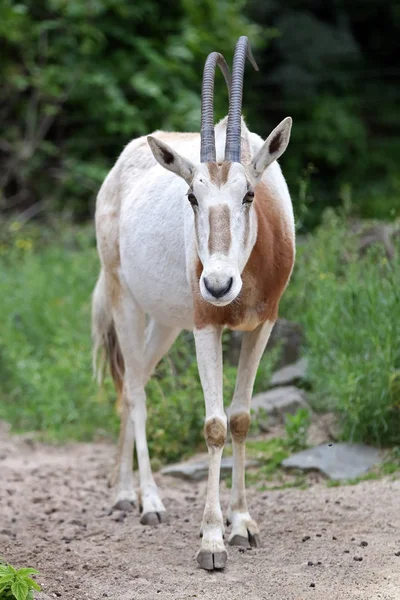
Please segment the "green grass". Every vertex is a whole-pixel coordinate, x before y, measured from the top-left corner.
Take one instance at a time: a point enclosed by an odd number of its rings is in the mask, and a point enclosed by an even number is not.
[[[259,491],[278,490],[296,487],[300,489],[307,489],[310,485],[310,479],[308,474],[298,469],[284,469],[280,464],[293,450],[293,438],[290,427],[286,426],[286,432],[284,437],[278,437],[267,440],[251,440],[247,442],[247,450],[248,458],[257,459],[259,465],[246,471],[246,484],[255,486]],[[326,479],[326,487],[337,487],[345,485],[355,485],[360,482],[379,479],[385,476],[392,475],[395,479],[400,471],[400,449],[396,447],[386,452],[382,464],[362,476],[352,479],[339,481]],[[304,421],[304,416],[298,411],[297,419]],[[226,482],[230,488],[233,480],[227,477]],[[305,446],[297,446],[297,450],[301,450]]]
[[[38,431],[46,441],[61,442],[72,439],[89,440],[117,436],[119,418],[114,407],[115,393],[110,378],[106,377],[104,389],[99,390],[92,378],[90,328],[91,295],[99,269],[93,227],[54,224],[50,227],[26,226],[20,227],[19,223],[3,223],[0,236],[0,278],[1,282],[0,311],[2,318],[0,333],[0,418],[11,422],[14,431]],[[183,333],[169,354],[160,364],[148,387],[148,432],[149,446],[155,469],[163,462],[176,460],[204,448],[203,432],[204,402],[198,375],[192,334]],[[227,365],[224,370],[224,392],[226,405],[230,402],[234,389],[236,369]],[[270,377],[272,361],[265,357],[258,372],[257,387],[264,386]]]
[[[328,210],[323,224],[299,251],[294,276],[283,299],[282,309],[285,316],[304,325],[306,340],[305,352],[309,359],[309,376],[313,391],[312,396],[313,408],[322,411],[335,411],[339,418],[342,439],[366,442],[381,446],[398,445],[400,441],[400,255],[398,242],[394,259],[389,262],[381,246],[372,247],[365,257],[358,256],[357,240],[345,225],[345,218]]]
[[[90,294],[95,281],[98,266],[93,236],[88,229],[69,229],[65,232],[56,230],[48,242],[35,229],[30,231],[17,230],[2,243],[0,311],[2,315],[0,342],[0,418],[10,421],[16,430],[42,431],[48,440],[89,439],[96,434],[115,432],[116,416],[111,403],[107,402],[105,393],[99,393],[92,381],[90,347]]]
[[[91,374],[90,299],[99,269],[93,227],[57,223],[46,226],[3,222],[0,231],[0,315],[0,418],[11,422],[14,431],[36,431],[48,441],[87,440],[117,437],[118,417],[114,406],[115,394],[108,376],[102,391],[97,388]],[[381,248],[373,248],[363,259],[358,256],[355,237],[349,235],[345,217],[329,211],[322,225],[299,250],[294,275],[281,303],[281,315],[304,325],[306,337],[305,353],[310,361],[311,402],[315,409],[336,411],[339,419],[342,439],[368,442],[383,446],[400,445],[400,270],[399,247],[393,261],[388,262]],[[150,450],[155,466],[187,456],[204,447],[203,436],[204,402],[198,375],[192,336],[187,333],[181,335],[169,354],[160,364],[148,387],[148,434]],[[284,451],[293,451],[304,445],[308,415],[301,415],[288,420],[287,438],[292,442]],[[257,375],[255,391],[261,391],[267,387],[276,353],[263,359]],[[224,403],[229,404],[234,389],[236,370],[225,364],[224,373]]]
[[[0,600],[33,600],[33,590],[40,591],[40,587],[34,579],[32,579],[32,575],[38,574],[38,570],[31,568],[22,568],[17,570],[12,566],[0,560]]]
[[[277,437],[266,440],[248,440],[246,445],[247,457],[258,461],[258,466],[246,472],[246,484],[251,485],[256,485],[260,491],[276,489],[284,489],[290,487],[308,487],[305,474],[299,470],[292,470],[290,474],[281,467],[282,461],[289,456],[291,452],[302,450],[307,447],[306,440],[307,433],[310,422],[310,416],[308,411],[300,408],[295,415],[289,415],[285,425],[285,437]],[[231,486],[232,480],[228,477],[226,485]]]

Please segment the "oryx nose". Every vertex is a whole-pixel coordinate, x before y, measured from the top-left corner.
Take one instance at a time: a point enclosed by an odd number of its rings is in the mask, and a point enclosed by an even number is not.
[[[204,276],[204,284],[208,292],[215,298],[220,298],[227,294],[231,288],[233,283],[233,279],[231,276],[224,285],[218,285],[212,284],[208,278]]]

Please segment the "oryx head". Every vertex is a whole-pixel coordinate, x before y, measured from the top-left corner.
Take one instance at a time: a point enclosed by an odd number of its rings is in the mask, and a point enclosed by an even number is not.
[[[155,158],[162,166],[183,178],[188,184],[187,198],[193,208],[198,256],[203,267],[199,282],[201,296],[208,302],[217,306],[223,306],[232,302],[239,295],[242,285],[241,275],[257,237],[257,220],[253,204],[257,202],[255,195],[257,184],[266,168],[283,153],[288,145],[292,121],[290,117],[283,120],[273,131],[255,156],[251,157],[249,139],[241,137],[241,118],[244,68],[246,55],[258,71],[246,36],[242,36],[238,40],[233,61],[232,80],[225,60],[221,54],[214,52],[209,55],[205,64],[202,88],[201,117],[201,143],[200,164],[194,164],[162,141],[149,135],[148,141]],[[226,132],[225,159],[219,164],[216,160],[213,104],[215,71],[217,63],[222,70],[230,92],[229,110]]]

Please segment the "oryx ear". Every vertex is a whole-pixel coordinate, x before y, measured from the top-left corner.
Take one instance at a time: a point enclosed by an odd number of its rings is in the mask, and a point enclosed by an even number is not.
[[[148,136],[147,140],[154,156],[158,163],[166,169],[175,173],[181,177],[190,185],[194,176],[195,166],[188,160],[180,155],[169,146],[160,140],[152,136]]]
[[[260,177],[265,170],[273,161],[278,159],[285,151],[289,142],[292,123],[292,117],[286,117],[272,132],[267,139],[252,161],[251,165],[255,178]]]

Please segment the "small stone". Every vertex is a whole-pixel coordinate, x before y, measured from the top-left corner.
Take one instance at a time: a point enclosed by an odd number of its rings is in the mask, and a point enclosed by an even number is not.
[[[361,541],[360,546],[362,547],[366,547],[368,546],[368,542],[364,541]]]
[[[400,555],[400,551],[394,553],[396,557],[397,555],[399,558]]]
[[[305,542],[309,540],[311,538],[309,537],[311,536],[307,535],[302,538],[302,542]]]
[[[353,557],[355,561],[360,562],[363,560],[363,557],[359,556],[355,556]]]
[[[311,561],[308,561],[307,565],[309,566],[313,566],[315,564]]]
[[[313,588],[315,588],[315,583],[310,583],[310,587]]]
[[[322,537],[322,535],[320,534],[316,534],[316,537]]]
[[[350,550],[346,550],[348,549],[344,550],[344,553],[350,553]]]

